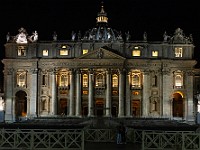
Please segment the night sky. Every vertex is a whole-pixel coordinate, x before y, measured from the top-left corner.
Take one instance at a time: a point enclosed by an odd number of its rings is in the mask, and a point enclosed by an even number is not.
[[[7,32],[14,36],[18,34],[18,29],[23,26],[27,31],[29,35],[36,30],[39,35],[39,40],[52,40],[52,35],[55,30],[58,36],[58,40],[70,40],[72,31],[78,32],[80,29],[82,35],[89,29],[95,27],[97,14],[100,10],[102,0],[0,0],[0,19],[1,23],[0,30],[0,59],[4,59],[4,45],[6,42],[6,36]],[[148,41],[163,41],[163,33],[166,31],[168,35],[173,36],[175,29],[180,28],[182,29],[186,36],[193,35],[195,50],[195,59],[200,60],[198,57],[200,54],[199,50],[200,46],[200,8],[196,0],[185,1],[177,0],[103,0],[105,10],[107,13],[109,26],[123,33],[129,31],[131,35],[131,40],[142,40],[143,33],[147,31]]]

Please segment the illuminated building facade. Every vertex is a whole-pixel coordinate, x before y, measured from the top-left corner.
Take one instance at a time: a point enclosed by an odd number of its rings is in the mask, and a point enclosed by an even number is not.
[[[90,29],[82,36],[80,32],[75,34],[73,31],[71,40],[65,41],[59,41],[55,32],[51,41],[38,41],[38,35],[36,30],[30,37],[24,28],[19,29],[19,34],[15,36],[8,36],[5,46],[5,59],[3,59],[4,69],[5,120],[9,123],[23,118],[64,116],[69,117],[94,117],[98,116],[107,117],[133,117],[182,119],[188,121],[196,121],[194,116],[196,109],[194,99],[194,67],[197,62],[193,59],[194,51],[194,46],[191,36],[185,36],[182,29],[177,28],[172,36],[168,36],[165,31],[162,41],[149,41],[145,32],[141,41],[131,41],[129,33],[126,33],[126,38],[122,37],[122,33],[111,28],[108,24],[108,18],[103,6],[97,16],[97,24],[95,28]]]

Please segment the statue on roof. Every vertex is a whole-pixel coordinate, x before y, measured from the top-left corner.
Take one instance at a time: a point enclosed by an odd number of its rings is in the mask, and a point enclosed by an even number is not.
[[[126,41],[129,41],[130,39],[130,35],[129,30],[126,34],[125,32],[126,36]]]
[[[72,41],[74,41],[76,37],[76,34],[73,30],[71,36],[72,36],[71,40],[72,38]]]
[[[21,43],[26,44],[28,42],[27,39],[27,34],[26,30],[22,27],[18,30],[19,32],[19,34],[15,37],[16,41],[16,43]]]
[[[52,34],[53,38],[53,41],[57,41],[57,34],[54,30],[53,36]]]
[[[37,31],[34,31],[30,37],[28,39],[32,42],[36,42],[38,39],[38,35]]]
[[[6,41],[9,42],[10,40],[10,33],[8,32],[6,36]]]
[[[143,40],[146,41],[147,41],[147,33],[145,31],[143,35]]]

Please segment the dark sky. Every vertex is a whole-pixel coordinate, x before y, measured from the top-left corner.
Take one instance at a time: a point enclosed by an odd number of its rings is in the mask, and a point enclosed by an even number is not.
[[[0,19],[1,23],[0,30],[0,46],[1,50],[0,59],[4,59],[4,45],[6,41],[6,35],[8,31],[12,35],[17,35],[19,27],[24,27],[30,36],[33,31],[37,31],[39,35],[39,40],[52,40],[52,34],[55,30],[58,35],[58,40],[70,40],[72,31],[78,32],[79,30],[84,34],[85,31],[96,26],[96,15],[100,10],[102,0],[0,0]],[[186,1],[178,0],[103,0],[105,10],[108,15],[110,28],[111,27],[123,33],[129,31],[133,40],[141,40],[144,31],[146,31],[148,36],[148,41],[159,40],[163,40],[163,34],[165,30],[171,37],[179,26],[182,29],[186,36],[193,35],[195,50],[195,58],[198,58],[200,45],[200,6],[197,4],[198,0],[184,0]]]

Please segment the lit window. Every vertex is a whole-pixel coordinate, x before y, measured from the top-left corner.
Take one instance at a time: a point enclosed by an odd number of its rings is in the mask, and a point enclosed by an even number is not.
[[[24,71],[18,71],[17,74],[17,86],[20,87],[25,87],[26,85],[26,72]]]
[[[182,57],[183,55],[183,49],[179,47],[177,48],[175,48],[175,57]]]
[[[180,87],[183,86],[183,80],[182,75],[178,74],[179,75],[175,75],[175,85],[176,87]]]
[[[118,77],[115,73],[112,77],[112,87],[118,87]]]
[[[61,49],[60,52],[61,57],[62,56],[66,56],[69,55],[68,50],[66,49]]]
[[[26,56],[26,47],[24,46],[18,46],[18,56]]]
[[[88,87],[88,76],[89,75],[85,74],[83,76],[83,87]]]
[[[158,51],[152,51],[152,57],[157,57],[158,55]]]
[[[88,52],[88,49],[83,49],[82,53],[85,54],[89,53]]]
[[[60,77],[60,86],[68,86],[68,75],[64,74],[63,73]]]
[[[96,85],[95,83],[96,87],[100,87],[104,86],[104,78],[103,74],[98,74],[96,77]]]
[[[140,79],[141,81],[140,76],[141,76],[140,73],[138,73],[134,72],[133,74],[132,72],[131,81],[132,87],[140,87],[141,85]]]
[[[48,50],[43,50],[43,56],[48,56]]]
[[[132,52],[132,56],[140,56],[141,55],[141,51],[139,50],[133,50]]]
[[[139,95],[139,92],[137,91],[135,91],[131,94],[135,95]]]

